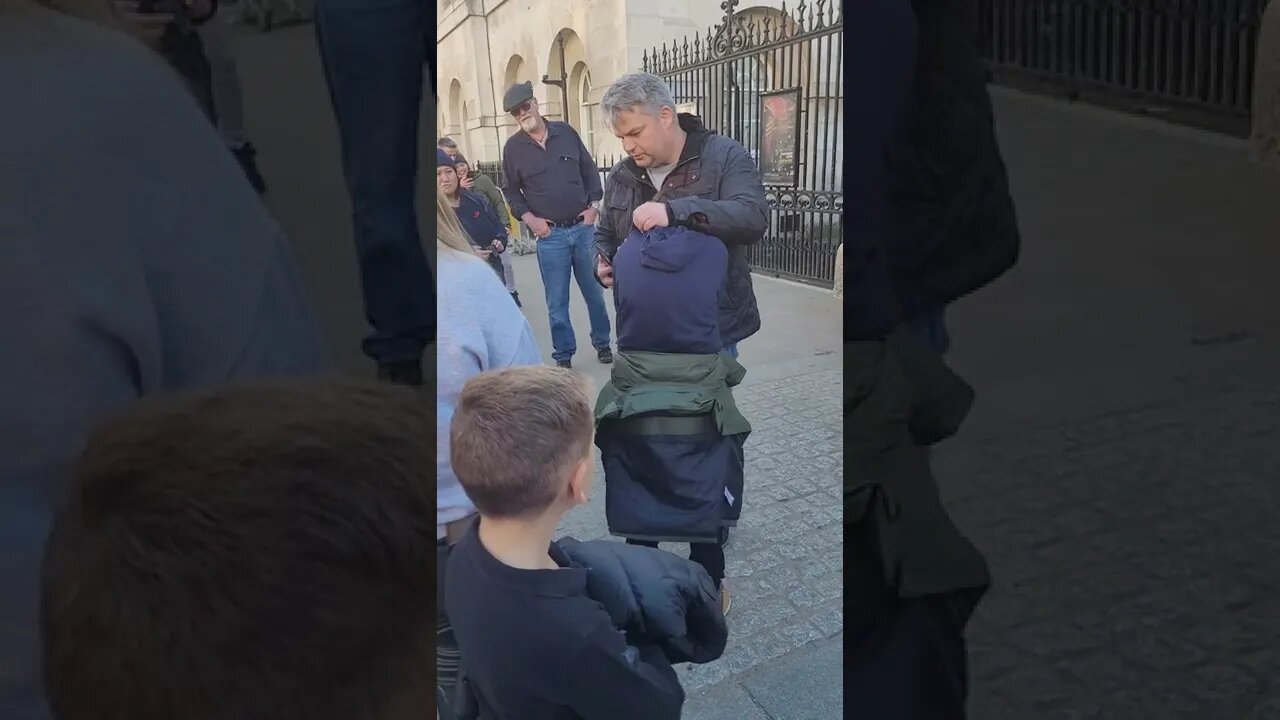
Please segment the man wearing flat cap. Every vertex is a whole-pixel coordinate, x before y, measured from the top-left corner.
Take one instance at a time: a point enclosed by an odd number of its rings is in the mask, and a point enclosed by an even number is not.
[[[511,86],[504,95],[503,108],[518,122],[520,130],[508,139],[503,150],[504,193],[513,214],[524,222],[537,239],[536,252],[548,307],[554,359],[559,367],[570,367],[577,345],[569,314],[569,281],[573,275],[587,306],[590,323],[590,338],[600,363],[611,363],[610,324],[601,286],[594,280],[595,258],[593,234],[603,189],[596,164],[576,131],[568,123],[543,119],[530,81]]]

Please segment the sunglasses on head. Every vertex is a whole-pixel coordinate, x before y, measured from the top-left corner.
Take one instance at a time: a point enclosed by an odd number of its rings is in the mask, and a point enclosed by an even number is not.
[[[517,117],[531,108],[533,101],[531,100],[527,100],[522,103],[511,110],[510,113],[513,117]]]

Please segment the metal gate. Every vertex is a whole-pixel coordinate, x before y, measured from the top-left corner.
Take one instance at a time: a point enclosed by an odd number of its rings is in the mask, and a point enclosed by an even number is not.
[[[1257,38],[1267,0],[979,0],[979,45],[998,82],[1052,92],[1230,134],[1245,136],[1249,134]]]
[[[842,241],[842,181],[843,146],[842,1],[800,2],[791,9],[752,8],[737,12],[738,0],[726,0],[719,5],[726,12],[723,21],[702,35],[665,44],[644,54],[642,69],[663,77],[671,87],[680,110],[699,115],[708,128],[737,139],[761,165],[771,218],[766,236],[748,252],[754,270],[830,287],[833,283],[836,249]]]

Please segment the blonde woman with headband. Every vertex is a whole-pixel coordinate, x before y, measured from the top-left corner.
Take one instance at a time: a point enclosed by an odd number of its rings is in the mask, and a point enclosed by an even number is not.
[[[445,570],[450,549],[475,519],[475,509],[460,486],[450,464],[449,428],[459,394],[467,380],[482,372],[515,366],[542,364],[542,357],[529,323],[506,290],[502,281],[468,240],[445,196],[437,185],[436,262],[438,323],[437,346],[437,589],[438,593],[437,646],[437,700],[440,718],[453,720],[452,703],[460,659],[444,606]]]

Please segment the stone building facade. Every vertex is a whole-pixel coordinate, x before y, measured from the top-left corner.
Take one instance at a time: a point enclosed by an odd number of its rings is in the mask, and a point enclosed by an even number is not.
[[[545,116],[570,122],[596,157],[621,154],[620,146],[599,117],[599,101],[612,82],[623,73],[641,70],[643,52],[661,43],[704,33],[723,19],[721,3],[714,0],[437,0],[437,132],[455,140],[469,160],[497,162],[503,142],[517,129],[513,120],[501,110],[501,99],[505,89],[515,82],[531,81]],[[743,0],[735,9],[740,13],[777,13],[783,2]],[[542,83],[544,76],[554,80],[565,79],[564,88]]]

